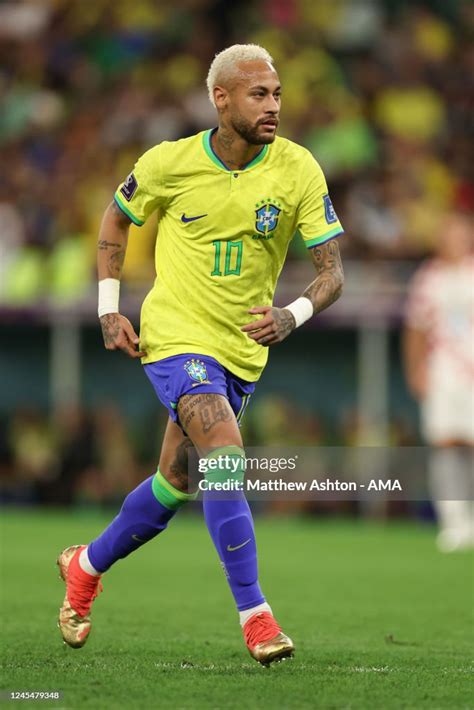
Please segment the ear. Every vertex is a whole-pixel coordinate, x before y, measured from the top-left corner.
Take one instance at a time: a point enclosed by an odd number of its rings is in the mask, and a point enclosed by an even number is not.
[[[222,87],[216,85],[213,90],[213,95],[215,104],[218,111],[221,111],[225,109],[227,105],[228,95],[228,91]]]

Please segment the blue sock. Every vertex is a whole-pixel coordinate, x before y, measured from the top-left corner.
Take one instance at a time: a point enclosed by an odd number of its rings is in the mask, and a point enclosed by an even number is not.
[[[127,496],[118,515],[99,537],[89,544],[87,553],[91,564],[98,572],[105,572],[117,560],[125,557],[145,543],[152,539],[166,528],[169,521],[174,515],[179,507],[189,500],[194,499],[196,495],[183,493],[174,488],[158,471],[155,475],[148,478]]]
[[[239,491],[227,492],[209,492],[204,493],[203,502],[204,513],[207,526],[220,558],[239,611],[246,610],[266,601],[258,584],[258,570],[256,545],[252,515],[244,493]],[[229,475],[229,469],[216,469],[206,474],[206,479],[210,481],[232,479],[243,480],[244,470],[243,450],[238,447],[232,446],[213,451],[207,458],[214,459],[221,455],[230,457],[229,459],[239,461],[239,469],[235,475]]]

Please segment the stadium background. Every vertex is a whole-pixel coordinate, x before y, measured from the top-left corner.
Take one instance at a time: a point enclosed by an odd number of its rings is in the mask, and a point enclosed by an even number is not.
[[[278,348],[272,348],[269,364],[248,412],[245,430],[247,443],[354,444],[413,444],[419,442],[416,408],[407,393],[400,363],[399,335],[406,283],[419,260],[433,252],[440,215],[447,209],[472,209],[473,192],[468,180],[469,157],[468,114],[472,59],[467,33],[473,6],[462,2],[404,3],[396,0],[237,2],[188,0],[179,2],[97,1],[89,4],[49,2],[4,3],[0,8],[1,88],[0,142],[3,156],[0,183],[0,318],[3,344],[0,365],[0,465],[8,499],[98,502],[120,496],[156,462],[164,414],[138,365],[103,350],[96,315],[95,249],[100,218],[116,186],[144,150],[163,139],[173,140],[214,125],[215,117],[205,91],[205,73],[215,52],[235,41],[254,41],[267,47],[274,56],[284,88],[281,134],[306,145],[321,163],[347,236],[340,240],[347,280],[343,299]],[[122,311],[137,321],[140,303],[153,278],[154,224],[139,229],[132,225],[123,281]],[[312,279],[312,267],[299,236],[294,237],[276,301],[283,304]]]
[[[246,416],[243,433],[247,444],[350,445],[407,445],[420,443],[416,405],[408,394],[401,366],[400,335],[407,282],[419,262],[434,252],[440,216],[447,210],[473,210],[474,194],[469,178],[469,89],[472,85],[472,4],[460,0],[421,2],[397,0],[233,0],[139,0],[96,0],[86,3],[39,0],[0,4],[0,149],[3,157],[0,178],[0,468],[3,501],[8,504],[7,533],[18,541],[6,556],[11,576],[17,555],[31,562],[25,529],[44,538],[53,549],[72,542],[67,526],[87,538],[100,527],[125,493],[155,469],[165,416],[138,364],[103,349],[96,313],[95,249],[101,216],[119,181],[128,174],[138,154],[159,141],[177,139],[216,124],[203,81],[214,53],[234,42],[257,42],[272,53],[284,87],[280,134],[306,145],[319,160],[327,177],[333,202],[348,235],[340,240],[347,282],[342,299],[271,352],[269,363]],[[469,569],[456,561],[449,571],[434,550],[434,530],[422,522],[431,515],[428,503],[359,508],[340,503],[313,507],[314,520],[337,513],[403,516],[404,524],[394,535],[379,527],[360,533],[348,523],[321,533],[321,539],[347,563],[355,580],[363,573],[369,586],[380,569],[386,577],[386,599],[409,574],[413,583],[469,591]],[[154,224],[138,229],[132,225],[123,280],[121,310],[137,323],[140,303],[153,278]],[[313,278],[312,266],[297,235],[279,285],[277,304],[288,302]],[[453,635],[447,649],[462,649],[461,633],[469,603],[459,596],[454,627],[439,598],[427,623],[436,635],[441,616]],[[90,519],[32,512],[30,505],[64,504],[76,511],[96,511]],[[320,572],[334,575],[334,601],[346,581],[320,548]],[[368,684],[361,706],[393,707]],[[312,532],[283,521],[291,556],[291,539],[308,540]],[[260,519],[262,545],[267,549],[276,523]],[[408,597],[420,624],[425,611],[421,598]],[[329,705],[345,686],[339,677],[326,697]],[[325,664],[338,655],[328,631]],[[416,554],[432,558],[417,578]],[[12,636],[21,646],[21,625],[12,615]],[[201,564],[211,577],[211,549]],[[128,569],[145,564],[141,551]],[[376,601],[369,592],[365,620]],[[280,608],[291,616],[281,588]],[[416,694],[416,680],[405,687]],[[408,617],[415,633],[418,620]]]

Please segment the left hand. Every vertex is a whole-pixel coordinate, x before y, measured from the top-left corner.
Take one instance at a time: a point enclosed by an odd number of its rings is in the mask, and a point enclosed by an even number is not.
[[[269,306],[253,307],[247,312],[253,315],[258,315],[262,314],[263,318],[251,322],[242,327],[241,331],[247,333],[249,338],[253,339],[259,344],[263,346],[267,346],[281,342],[289,335],[296,326],[295,320],[293,315],[290,310]]]

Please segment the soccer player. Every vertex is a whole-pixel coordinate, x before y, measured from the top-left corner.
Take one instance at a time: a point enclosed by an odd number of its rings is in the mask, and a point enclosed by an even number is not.
[[[335,301],[341,293],[344,276],[336,240],[343,231],[330,199],[322,170],[307,150],[277,135],[281,100],[280,82],[269,52],[256,45],[233,45],[214,57],[207,79],[210,100],[218,111],[218,127],[175,142],[164,142],[148,150],[135,165],[104,214],[98,245],[99,315],[106,349],[121,349],[132,358],[141,358],[146,373],[169,415],[157,471],[127,496],[119,513],[106,530],[90,544],[67,547],[58,558],[61,576],[66,581],[66,594],[58,621],[64,640],[71,646],[80,648],[86,641],[91,628],[90,611],[104,571],[164,530],[177,511],[196,495],[188,489],[187,448],[191,445],[214,465],[206,476],[211,482],[233,479],[243,481],[245,458],[239,424],[268,357],[268,346],[281,342],[297,327]],[[263,665],[293,655],[294,645],[277,623],[258,582],[256,541],[251,513],[243,493],[236,492],[223,499],[206,492],[203,499],[204,516],[237,606],[245,641],[252,656]],[[156,244],[156,280],[142,307],[139,339],[128,319],[119,312],[119,287],[130,222],[141,225],[156,211],[158,215],[158,236]],[[283,309],[272,306],[274,292],[290,241],[297,228],[308,247],[316,269],[316,277],[300,297]]]
[[[446,553],[474,546],[474,514],[472,498],[473,480],[472,457],[474,438],[474,260],[472,253],[472,225],[469,217],[458,214],[450,214],[441,222],[437,255],[423,264],[416,273],[410,286],[407,307],[405,337],[405,363],[408,383],[413,394],[420,402],[422,427],[425,440],[433,447],[429,465],[431,488],[440,530],[437,540],[438,547]]]

